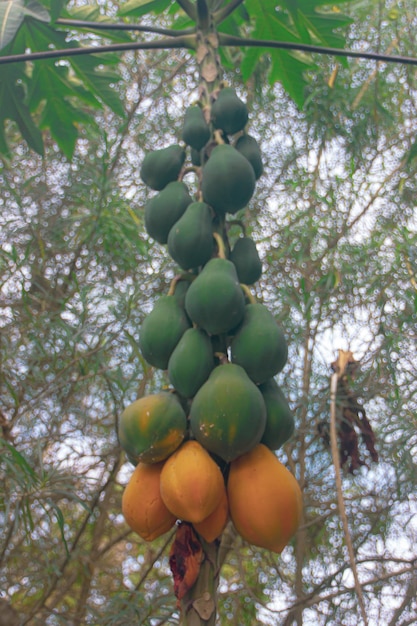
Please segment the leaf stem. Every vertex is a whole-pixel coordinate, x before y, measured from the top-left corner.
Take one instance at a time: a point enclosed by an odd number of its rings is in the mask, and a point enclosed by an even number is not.
[[[215,24],[219,24],[227,18],[236,8],[242,4],[244,0],[231,0],[231,2],[217,11],[213,15],[213,19]]]
[[[149,33],[158,34],[175,37],[191,34],[196,30],[192,28],[180,30],[175,30],[149,26],[144,26],[137,24],[130,24],[123,22],[114,23],[77,20],[73,19],[60,18],[56,20],[55,25],[64,26],[71,28],[80,28],[92,30],[117,30]]]
[[[8,55],[0,58],[0,65],[10,63],[32,61],[44,59],[59,58],[63,58],[80,55],[104,53],[108,52],[153,49],[176,49],[180,48],[193,49],[196,47],[196,35],[184,35],[186,36],[165,38],[147,42],[132,42],[99,46],[69,48],[65,49],[50,50],[12,55]]]

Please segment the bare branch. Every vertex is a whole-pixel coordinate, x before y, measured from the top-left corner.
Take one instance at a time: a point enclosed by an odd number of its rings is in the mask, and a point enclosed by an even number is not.
[[[336,487],[339,512],[343,526],[346,544],[348,550],[350,565],[353,575],[355,583],[355,590],[358,598],[363,621],[365,626],[368,624],[362,588],[359,580],[354,553],[343,496],[342,480],[341,478],[339,453],[337,443],[336,410],[336,397],[339,374],[336,372],[331,375],[330,390],[330,431],[331,449],[336,478]]]

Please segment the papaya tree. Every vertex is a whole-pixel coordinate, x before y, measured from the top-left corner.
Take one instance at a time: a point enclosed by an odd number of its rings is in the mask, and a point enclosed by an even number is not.
[[[91,206],[84,207],[72,217],[87,228],[81,237],[79,231],[73,241],[72,228],[68,222],[65,239],[71,242],[72,252],[67,261],[59,261],[66,270],[61,276],[51,274],[44,238],[38,237],[38,254],[28,284],[24,288],[25,299],[21,311],[36,310],[39,322],[36,332],[32,332],[33,362],[41,369],[45,358],[45,343],[35,337],[45,337],[45,323],[61,315],[60,304],[71,301],[71,288],[77,288],[72,278],[79,276],[83,268],[83,257],[91,239],[97,238],[98,258],[85,269],[96,282],[98,290],[103,276],[101,272],[94,272],[94,266],[105,267],[116,290],[123,278],[129,281],[129,274],[134,271],[128,255],[131,255],[149,267],[157,268],[158,275],[147,290],[148,301],[162,292],[159,301],[181,293],[181,283],[190,282],[187,314],[201,332],[187,333],[187,330],[198,330],[184,325],[181,334],[199,342],[198,353],[207,345],[207,336],[222,336],[243,320],[234,320],[227,329],[210,326],[217,314],[223,323],[227,310],[219,314],[217,308],[208,313],[200,310],[206,288],[197,291],[203,272],[178,281],[164,255],[149,247],[149,239],[144,235],[137,237],[137,226],[144,221],[148,235],[163,245],[167,244],[170,256],[185,274],[197,266],[207,266],[214,252],[217,260],[233,259],[235,267],[239,266],[239,258],[244,261],[251,251],[246,250],[240,256],[231,243],[246,241],[244,220],[226,219],[226,213],[244,217],[255,233],[257,228],[265,237],[258,236],[268,265],[263,275],[256,272],[244,278],[245,267],[240,266],[240,283],[251,285],[259,280],[257,293],[280,320],[290,341],[289,346],[287,391],[296,389],[290,379],[300,380],[296,352],[301,347],[305,348],[305,365],[301,378],[303,382],[301,393],[292,393],[299,400],[293,448],[286,449],[288,467],[297,474],[303,493],[307,493],[311,477],[315,475],[317,484],[326,484],[318,458],[326,459],[327,450],[319,444],[326,441],[326,420],[319,421],[318,416],[327,414],[319,388],[316,396],[312,397],[309,383],[313,368],[319,381],[322,374],[314,358],[314,342],[323,328],[319,325],[338,324],[343,290],[348,301],[356,281],[360,281],[359,269],[354,276],[349,273],[345,262],[343,280],[339,272],[342,261],[355,258],[355,267],[363,267],[363,249],[347,239],[348,229],[353,229],[361,214],[351,210],[348,200],[349,181],[330,180],[325,193],[321,186],[319,165],[315,172],[303,167],[297,153],[302,139],[307,147],[321,145],[317,153],[321,157],[331,143],[344,142],[343,148],[349,153],[356,178],[368,164],[378,164],[383,146],[375,150],[371,142],[366,143],[367,132],[384,141],[390,136],[386,129],[389,124],[385,110],[374,110],[374,125],[368,121],[361,126],[363,111],[367,111],[367,96],[370,95],[366,80],[361,79],[362,91],[351,89],[352,110],[357,112],[349,122],[356,136],[349,136],[349,124],[340,130],[343,90],[334,95],[324,80],[317,87],[314,77],[319,74],[312,53],[320,46],[330,52],[336,46],[340,52],[346,42],[340,33],[353,21],[341,12],[338,2],[327,8],[319,2],[314,5],[315,11],[311,12],[311,3],[292,3],[222,2],[130,2],[118,9],[118,20],[116,24],[95,7],[65,7],[64,3],[44,3],[2,2],[2,45],[3,45],[1,110],[2,114],[1,152],[5,155],[5,164],[12,157],[9,146],[16,141],[17,131],[32,149],[42,155],[52,150],[55,142],[65,157],[59,164],[59,172],[67,176],[67,164],[73,159],[76,147],[84,142],[86,129],[97,136],[101,133],[90,111],[110,111],[112,122],[126,128],[124,138],[129,143],[128,131],[138,110],[134,104],[126,114],[120,96],[120,78],[123,76],[123,64],[118,64],[122,52],[125,64],[136,63],[137,90],[146,72],[139,67],[143,57],[128,55],[142,50],[178,50],[177,65],[167,69],[168,81],[175,82],[179,66],[184,63],[197,69],[190,76],[197,95],[193,104],[198,104],[193,113],[187,108],[188,120],[183,109],[178,115],[179,102],[183,102],[182,94],[173,90],[170,105],[165,97],[163,111],[169,121],[166,125],[166,133],[174,126],[177,139],[179,136],[190,149],[196,133],[191,132],[192,139],[188,138],[193,115],[198,119],[204,143],[195,148],[208,168],[201,176],[201,164],[192,163],[184,168],[182,142],[174,157],[163,163],[162,174],[165,176],[173,160],[175,163],[173,178],[157,181],[154,178],[159,159],[148,160],[155,157],[154,139],[149,134],[144,137],[139,131],[138,138],[146,145],[140,161],[142,182],[160,195],[170,185],[192,180],[196,202],[187,202],[183,214],[192,205],[199,205],[187,214],[186,232],[189,230],[188,224],[198,216],[199,224],[210,222],[210,236],[190,248],[193,256],[197,251],[206,257],[189,260],[178,216],[162,234],[160,220],[154,219],[161,205],[154,200],[161,197],[150,192],[144,213],[134,214],[125,199],[118,197],[116,203],[108,186],[114,171],[107,160],[116,145],[108,146],[101,171],[99,167],[100,185],[95,171],[85,172],[85,186],[91,185]],[[181,389],[180,421],[184,422],[183,410],[189,412],[190,422],[197,425],[193,434],[206,431],[203,421],[207,402],[196,395],[199,390],[188,388],[190,373],[181,374],[179,351],[170,368],[165,353],[163,360],[153,362],[154,345],[146,345],[146,324],[150,324],[149,310],[145,304],[139,315],[131,302],[124,310],[117,325],[117,315],[110,319],[107,337],[103,326],[98,342],[90,342],[88,323],[84,329],[82,350],[65,343],[66,325],[71,317],[71,324],[76,316],[82,317],[90,314],[94,299],[83,301],[80,291],[61,321],[54,326],[54,336],[47,338],[50,346],[68,345],[68,359],[61,372],[70,371],[79,386],[78,401],[80,406],[87,398],[85,382],[97,373],[103,378],[101,410],[106,411],[106,404],[114,408],[110,412],[113,422],[119,421],[119,441],[126,440],[125,449],[140,471],[143,452],[134,446],[129,416],[122,418],[127,399],[135,400],[142,395],[149,398],[159,394],[161,388],[169,382],[175,389]],[[279,81],[291,98],[285,101],[288,108],[280,114],[288,114],[294,121],[291,133],[291,150],[283,157],[278,146],[271,142],[269,178],[264,186],[261,179],[256,183],[267,209],[255,219],[250,211],[244,211],[253,193],[254,179],[261,175],[263,154],[257,153],[257,163],[242,169],[246,173],[238,178],[225,210],[210,180],[220,180],[229,158],[224,163],[213,156],[230,153],[232,143],[235,157],[239,142],[249,136],[243,131],[248,119],[243,115],[243,127],[227,127],[221,114],[215,114],[220,102],[229,95],[236,101],[236,92],[229,87],[235,82],[247,91],[248,102],[259,85],[268,84],[272,88]],[[233,545],[240,541],[231,525],[216,542],[203,540],[205,531],[198,532],[198,524],[205,520],[196,518],[181,526],[183,536],[179,532],[171,557],[177,585],[181,586],[181,614],[183,623],[215,623],[220,564],[227,558],[233,563]],[[317,490],[312,492],[294,544],[297,564],[294,572],[282,565],[280,578],[284,586],[294,577],[295,599],[287,615],[288,624],[291,619],[300,624],[326,578],[324,573],[327,564],[323,553],[332,540],[340,539],[330,508],[321,508]],[[119,496],[120,511],[120,489],[112,491],[123,458],[117,443],[110,455],[112,467],[107,480],[103,471],[103,485],[94,502],[96,524],[87,512],[84,527],[91,524],[93,555],[100,553],[105,508],[100,502]],[[396,232],[398,246],[395,266],[398,282],[404,285],[405,301],[408,307],[413,305],[414,255],[409,251],[413,237],[409,221],[401,232]],[[391,191],[393,201],[398,190],[404,192],[399,201],[409,206],[404,195],[408,191],[413,167],[412,133],[407,134],[398,165],[387,170],[386,179],[378,183],[387,192]],[[408,325],[406,312],[400,322],[400,316],[394,316],[383,297],[369,289],[369,311],[378,312],[384,328],[382,345],[378,346],[383,363],[384,354],[396,350],[396,326],[403,328]],[[14,484],[31,483],[29,494],[42,498],[42,484],[53,484],[53,472],[43,470],[35,473],[6,437],[9,467],[14,468]],[[138,341],[126,335],[122,353],[130,343],[134,362],[126,367],[119,363],[119,378],[111,368],[108,374],[99,363],[106,359],[108,337],[123,344],[117,329],[132,322],[141,328]],[[238,333],[233,337],[234,346],[220,337],[209,356],[215,359],[217,376],[231,351],[236,364],[242,358],[247,372],[253,362],[255,346],[250,347],[249,360],[245,360],[245,342]],[[268,184],[273,180],[273,162],[280,163],[280,172],[288,172],[286,198],[294,201],[295,210],[286,214],[288,222],[278,225],[274,221],[283,209],[277,195],[267,196]],[[51,573],[47,595],[40,592],[28,611],[28,623],[49,606],[52,612],[60,601],[56,590],[60,576]],[[83,594],[87,593],[92,580],[93,564],[75,573],[78,604],[75,608],[68,604],[75,624],[83,619]],[[57,507],[54,500],[49,499],[46,518],[56,518],[60,535],[65,538],[64,513],[79,504],[74,497],[69,506],[66,502]],[[225,432],[212,443],[210,450],[225,475],[230,471],[234,451],[219,449],[217,440],[225,441]],[[21,407],[27,400],[8,377],[5,387],[10,400],[4,415],[20,415],[18,410],[14,414],[10,407]],[[245,382],[244,390],[251,390],[238,413],[242,414],[253,399],[256,403],[260,389],[268,380],[254,379],[251,386]],[[157,563],[158,557],[174,539],[170,536],[150,554],[143,570],[144,576],[152,563]],[[314,586],[314,575],[303,581],[303,568],[320,564],[323,581]],[[76,536],[71,546],[65,544],[68,551],[60,572],[68,571],[71,553],[75,559],[80,540]],[[329,84],[350,67],[343,60],[346,50],[338,56],[342,59],[335,67],[331,68]],[[364,623],[367,620],[360,585],[356,584],[347,591],[341,588],[340,594],[358,595]],[[367,499],[360,495],[360,480],[351,487],[353,501],[358,503],[355,512],[357,515]],[[56,203],[55,215],[51,212],[49,219],[65,221],[65,207],[51,196],[48,202]],[[257,119],[263,117],[255,102],[250,112],[250,128],[256,132]],[[237,290],[236,297],[241,303],[244,296],[256,308],[251,289]],[[372,210],[376,188],[366,188],[369,195],[368,204],[361,209],[368,215]],[[121,397],[126,389],[124,379],[140,381],[133,394],[132,387],[122,400]],[[23,262],[13,249],[8,249],[9,263],[19,266]],[[412,571],[412,561],[404,560],[403,573],[397,573],[400,581]],[[401,172],[404,177],[405,166],[409,169],[406,181],[395,187],[395,174]],[[308,237],[296,236],[297,224],[308,224]],[[126,602],[117,604],[118,623],[123,623]],[[61,371],[61,355],[57,349],[52,366],[56,371]],[[396,214],[394,211],[382,219],[385,233]],[[7,198],[17,197],[14,181],[6,188]],[[73,166],[79,168],[71,183],[76,183],[88,161]],[[162,278],[164,271],[169,279],[173,278],[166,297]],[[165,137],[157,148],[163,150],[174,143],[172,133],[168,142]],[[378,255],[373,259],[373,275],[381,274]],[[258,615],[253,612],[253,605],[247,611],[248,623],[254,623]],[[405,617],[412,601],[409,591],[404,596]],[[340,570],[331,573],[340,582],[347,565],[340,565]],[[295,319],[301,314],[307,323],[302,333]],[[304,119],[296,108],[289,105],[290,99],[301,108],[304,106],[307,116]],[[402,459],[401,468],[411,474],[412,462]],[[215,379],[206,392],[210,397],[222,395],[221,390],[213,393]],[[112,259],[119,255],[118,272],[112,275]],[[121,188],[133,194],[129,186],[131,181],[124,181],[121,171]],[[256,377],[265,360],[262,356],[251,375]],[[362,525],[376,524],[372,510]],[[386,275],[385,293],[392,293],[393,284]],[[211,231],[214,223],[207,205],[216,211],[214,238]],[[337,214],[330,219],[333,201],[339,201]],[[31,521],[30,508],[22,515],[30,529]],[[291,177],[304,181],[301,190],[296,184],[291,187]],[[151,617],[136,615],[140,623],[151,623]],[[172,518],[187,518],[187,512],[170,513]],[[384,502],[386,519],[390,519],[390,501]],[[66,487],[71,481],[67,473],[59,478]],[[129,32],[141,33],[142,41],[134,41]],[[233,606],[233,585],[228,588],[228,600]],[[147,607],[146,592],[136,599]],[[118,220],[121,210],[130,215],[130,223],[125,218]],[[165,471],[164,484],[169,486],[172,475]],[[161,571],[159,581],[163,589],[167,576]],[[165,500],[171,503],[172,493],[167,486]],[[248,553],[256,560],[258,553],[256,546]],[[319,599],[322,604],[331,603],[331,596]],[[243,526],[241,534],[249,543],[257,545],[246,536]],[[6,418],[3,433],[9,433],[9,423]],[[249,488],[247,478],[236,482]],[[268,326],[267,313],[259,324]],[[350,463],[363,460],[347,455]],[[258,127],[268,134],[261,118]],[[148,366],[151,365],[162,372],[154,374]],[[360,545],[360,530],[353,539]],[[367,55],[383,61],[384,55]],[[191,524],[197,529],[197,538],[191,532]],[[127,436],[123,437],[126,419],[128,421]],[[271,571],[279,565],[269,560]],[[403,586],[412,590],[412,579]],[[51,96],[59,86],[59,98]],[[39,412],[40,416],[49,409],[45,405]],[[216,289],[211,292],[210,302],[215,299]],[[285,358],[271,376],[284,366]],[[410,381],[410,402],[412,407],[412,381]],[[350,3],[344,3],[344,10],[350,11]],[[234,517],[235,527],[239,527],[238,515]],[[158,15],[157,21],[148,14],[151,12]],[[238,76],[233,72],[238,64],[240,70]],[[166,337],[162,337],[162,347],[166,348]],[[363,383],[371,387],[372,377]],[[27,495],[15,501],[23,504]],[[109,546],[116,540],[113,535],[109,540]],[[160,617],[159,624],[171,617]],[[60,399],[65,408],[65,393]],[[311,412],[316,411],[316,419],[311,419]],[[244,199],[235,205],[241,193]],[[45,217],[39,220],[39,226],[45,223]],[[136,584],[139,591],[142,574]],[[103,144],[96,151],[103,154]],[[264,417],[259,417],[258,431]],[[190,397],[199,400],[188,404]],[[356,187],[357,203],[361,199]],[[40,201],[42,191],[33,203]],[[164,321],[170,314],[164,310]],[[170,457],[175,462],[175,449]],[[108,294],[109,310],[112,296]],[[314,549],[318,552],[318,558],[314,558]],[[96,184],[100,193],[94,194]],[[173,225],[178,224],[178,228],[172,232]],[[264,94],[264,102],[267,102],[268,94]],[[207,234],[207,226],[200,229]],[[168,370],[168,381],[163,372]],[[361,155],[359,146],[365,146]],[[300,168],[296,178],[295,167]],[[248,451],[240,449],[238,455]],[[245,195],[246,184],[250,191]],[[134,23],[142,17],[141,24]],[[47,388],[41,393],[45,398]],[[130,597],[135,598],[134,588]],[[148,34],[156,38],[148,40]],[[389,149],[389,141],[383,147]],[[349,396],[349,384],[345,395]],[[329,150],[326,159],[332,156]],[[353,197],[353,183],[350,196]]]

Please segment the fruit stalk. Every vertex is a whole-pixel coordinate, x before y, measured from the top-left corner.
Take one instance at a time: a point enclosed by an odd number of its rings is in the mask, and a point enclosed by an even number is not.
[[[217,592],[219,581],[220,568],[218,563],[219,551],[219,542],[208,543],[199,536],[204,552],[204,559],[201,565],[200,572],[197,581],[181,601],[180,605],[181,609],[181,626],[215,626],[216,619],[217,597]]]

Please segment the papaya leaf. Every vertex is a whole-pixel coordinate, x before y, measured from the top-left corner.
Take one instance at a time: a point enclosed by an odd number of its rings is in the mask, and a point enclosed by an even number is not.
[[[166,10],[171,5],[171,0],[129,0],[119,8],[118,14],[121,16],[129,16],[140,17],[151,12],[159,14]]]
[[[351,19],[339,11],[336,5],[340,0],[332,4],[332,8],[325,11],[318,10],[322,6],[329,5],[321,0],[272,0],[246,0],[245,7],[253,23],[252,37],[259,40],[321,44],[325,46],[343,47],[345,40],[339,32],[341,28],[351,23]],[[306,81],[303,75],[304,70],[315,68],[313,56],[278,49],[258,48],[246,50],[241,64],[243,77],[246,81],[255,69],[257,62],[263,54],[268,53],[271,59],[270,83],[281,82],[284,88],[300,108],[304,105]]]
[[[96,57],[93,55],[82,57],[71,57],[71,66],[76,75],[82,82],[83,86],[101,102],[109,107],[113,112],[121,117],[125,116],[124,107],[115,89],[111,85],[121,80],[121,76],[114,71],[99,69],[103,62],[102,55]]]
[[[49,5],[50,3],[50,8],[51,22],[55,22],[62,14],[64,8],[67,3],[67,0],[50,0]]]
[[[10,66],[2,69],[2,79],[0,82],[0,151],[4,154],[8,154],[9,152],[4,132],[4,122],[9,119],[15,121],[22,136],[30,147],[39,154],[43,156],[44,150],[42,134],[32,118],[26,101],[26,97],[24,89],[22,85],[17,83],[19,72]]]
[[[24,19],[24,10],[23,0],[9,0],[0,2],[0,49],[4,48],[13,38]]]
[[[98,6],[84,5],[86,6],[77,6],[71,7],[70,11],[65,11],[65,17],[72,19],[91,22],[96,22],[99,24],[111,23],[114,21],[107,16],[101,14]],[[108,40],[116,42],[128,42],[132,40],[130,35],[127,31],[121,30],[106,30],[105,36]],[[97,34],[100,38],[103,37],[103,30],[99,28],[95,29],[90,27],[87,29],[82,29],[80,26],[79,29],[90,34]],[[117,57],[118,61],[121,58]]]
[[[0,49],[3,49],[6,45],[12,41],[23,22],[26,17],[30,17],[36,20],[47,22],[50,20],[49,14],[44,7],[35,0],[29,0],[25,5],[24,0],[0,0]]]

